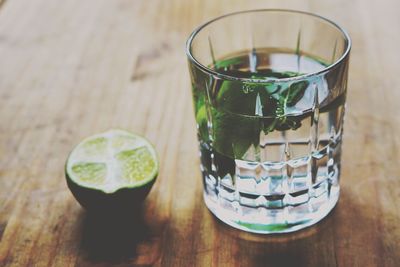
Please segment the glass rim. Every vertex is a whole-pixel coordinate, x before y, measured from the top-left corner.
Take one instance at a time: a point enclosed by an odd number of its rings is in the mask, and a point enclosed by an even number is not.
[[[327,72],[328,72],[344,61],[350,52],[352,44],[351,39],[346,30],[333,21],[329,19],[311,12],[297,10],[285,9],[254,9],[252,10],[247,10],[229,13],[217,17],[202,24],[193,30],[186,42],[186,54],[190,61],[194,63],[197,67],[206,73],[224,80],[228,80],[241,82],[256,83],[281,82],[285,82],[301,80],[314,76],[318,76]],[[247,13],[253,13],[255,12],[278,12],[298,14],[302,14],[316,18],[326,22],[341,32],[345,42],[346,48],[341,57],[322,69],[318,71],[308,73],[293,77],[285,78],[271,78],[263,79],[241,78],[221,73],[210,68],[200,63],[192,53],[192,43],[199,32],[214,22],[227,17]]]

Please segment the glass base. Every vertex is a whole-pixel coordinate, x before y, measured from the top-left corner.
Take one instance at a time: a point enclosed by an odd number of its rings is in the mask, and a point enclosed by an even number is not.
[[[340,191],[338,186],[331,189],[329,194],[313,197],[307,202],[301,205],[295,206],[288,206],[278,209],[268,209],[264,207],[254,208],[247,208],[235,202],[228,202],[222,198],[216,199],[204,192],[204,201],[209,210],[219,219],[225,223],[235,228],[249,232],[263,234],[287,233],[300,230],[315,224],[328,215],[335,206],[339,198]]]

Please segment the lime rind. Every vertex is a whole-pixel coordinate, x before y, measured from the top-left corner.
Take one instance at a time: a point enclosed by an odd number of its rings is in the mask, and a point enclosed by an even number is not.
[[[148,140],[142,137],[123,130],[118,130],[114,129],[106,132],[89,137],[85,139],[75,147],[68,158],[66,166],[66,171],[69,178],[79,186],[102,191],[106,193],[112,193],[123,188],[137,188],[149,183],[154,180],[158,173],[158,162],[155,150]]]

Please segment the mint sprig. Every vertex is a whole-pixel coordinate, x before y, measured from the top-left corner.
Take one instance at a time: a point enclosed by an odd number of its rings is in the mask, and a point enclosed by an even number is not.
[[[275,109],[275,117],[273,120],[269,119],[264,119],[264,125],[263,129],[265,134],[266,134],[275,130],[281,131],[290,130],[288,129],[294,130],[298,129],[301,125],[301,120],[304,119],[300,116],[292,116],[290,117],[286,115],[286,107],[292,107],[303,97],[306,90],[309,85],[309,81],[298,81],[300,82],[295,82],[286,88],[278,92],[277,101],[277,105]]]

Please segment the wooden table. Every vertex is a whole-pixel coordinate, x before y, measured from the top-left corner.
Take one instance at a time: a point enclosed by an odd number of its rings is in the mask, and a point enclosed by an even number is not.
[[[400,86],[399,46],[400,42],[400,4],[397,0],[375,1],[317,1],[170,0],[84,0],[50,1],[2,0],[0,11],[0,155],[0,266],[245,266],[399,266],[400,262],[400,118],[399,114]],[[232,11],[268,7],[288,8],[312,11],[337,21],[348,30],[353,40],[345,133],[341,199],[333,213],[316,226],[297,233],[278,236],[261,236],[239,232],[217,221],[204,206],[201,195],[202,188],[198,162],[196,139],[184,44],[188,35],[195,26],[213,17]],[[114,127],[120,127],[145,135],[155,144],[161,160],[160,176],[144,204],[143,212],[132,221],[103,221],[88,217],[69,192],[64,179],[64,163],[69,151],[84,137]]]

